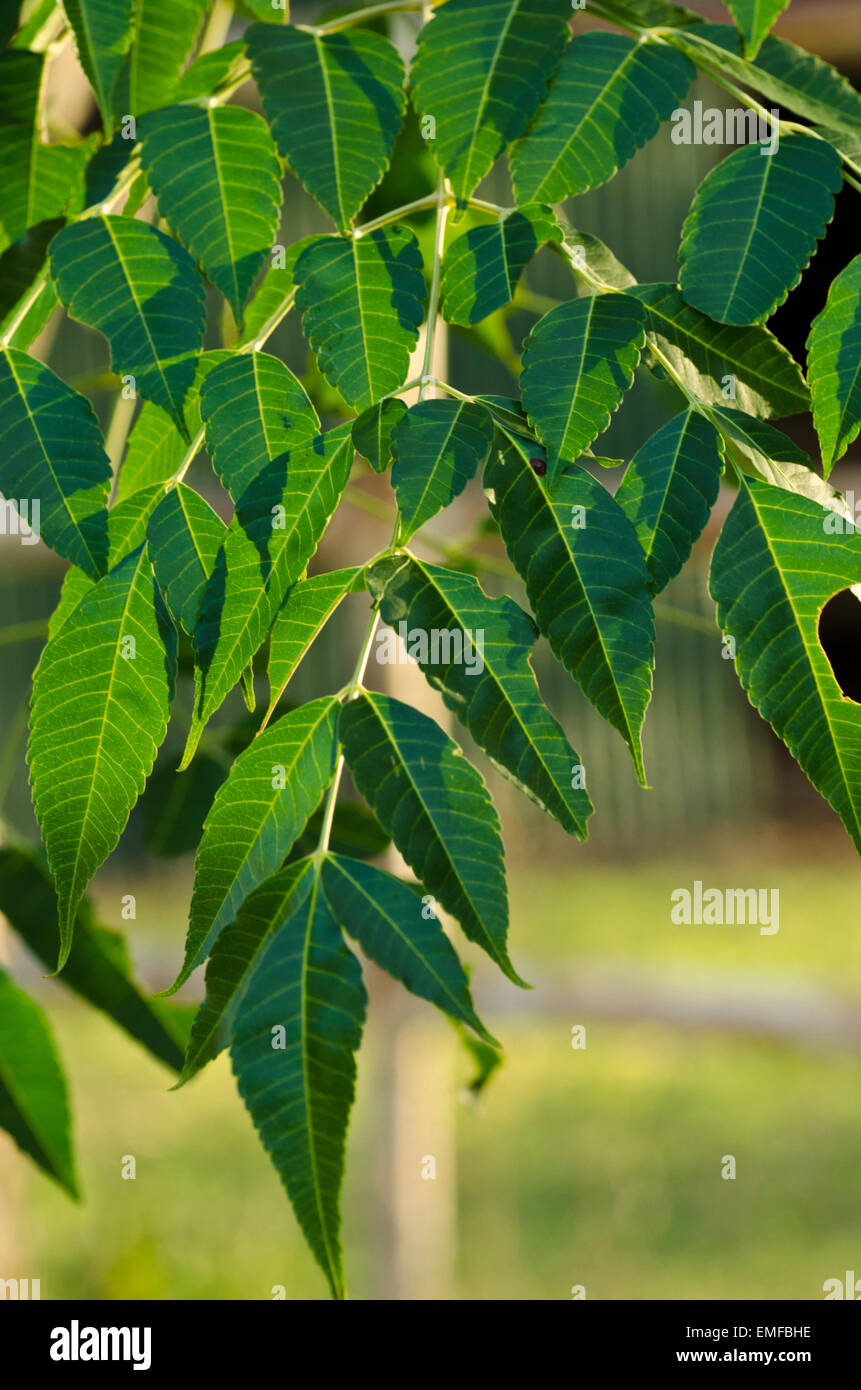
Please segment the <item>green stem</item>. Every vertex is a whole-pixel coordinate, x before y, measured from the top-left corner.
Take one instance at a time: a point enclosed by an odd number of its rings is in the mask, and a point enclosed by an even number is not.
[[[0,647],[39,639],[47,636],[48,628],[48,619],[39,619],[8,626],[0,629]]]
[[[418,12],[423,8],[422,0],[388,0],[388,2],[369,6],[316,26],[294,26],[300,29],[319,35],[334,33],[364,21],[388,14]]]
[[[419,401],[424,400],[429,386],[435,383],[432,375],[434,347],[439,307],[441,272],[448,209],[451,203],[451,197],[443,173],[440,171],[436,201],[436,223],[431,284],[425,335],[425,346],[421,384],[419,388]]]
[[[438,193],[435,192],[384,214],[355,229],[353,235],[356,240],[372,231],[418,211],[428,210],[438,206]],[[454,201],[452,197],[451,201],[452,205]]]
[[[654,601],[653,607],[656,618],[669,624],[678,626],[712,636],[718,631],[715,621],[704,615],[684,610],[660,601]]]

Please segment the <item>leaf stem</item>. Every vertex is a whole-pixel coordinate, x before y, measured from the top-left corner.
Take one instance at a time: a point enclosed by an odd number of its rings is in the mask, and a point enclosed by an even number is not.
[[[438,206],[438,193],[435,192],[381,215],[374,219],[354,229],[353,236],[357,240],[372,231],[387,225],[415,212],[432,209]],[[454,202],[453,196],[450,201]]]
[[[299,25],[295,27],[317,35],[323,35],[337,32],[369,19],[399,12],[420,12],[423,7],[422,0],[388,0],[388,2],[365,7],[317,26],[307,26]]]
[[[434,347],[439,309],[441,270],[448,210],[452,200],[444,175],[440,170],[436,201],[436,223],[431,284],[425,334],[425,347],[421,383],[419,389],[419,401],[424,400],[429,386],[433,385],[435,380],[432,374]]]

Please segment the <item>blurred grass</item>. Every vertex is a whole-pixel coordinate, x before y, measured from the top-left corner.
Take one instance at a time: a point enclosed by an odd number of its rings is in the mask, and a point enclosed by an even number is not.
[[[858,1266],[861,1250],[857,1176],[861,1147],[861,1060],[715,1033],[695,1034],[656,1024],[620,1025],[586,1017],[588,1048],[571,1050],[569,1022],[532,1016],[486,1019],[507,1046],[507,1061],[476,1113],[455,1103],[458,1146],[459,1245],[450,1289],[443,1295],[455,1299],[567,1299],[573,1284],[584,1284],[589,1298],[822,1298],[822,1282]],[[167,1092],[173,1078],[108,1024],[47,983],[44,996],[70,1076],[85,1204],[75,1208],[0,1139],[0,1166],[18,1185],[18,1263],[42,1283],[43,1298],[268,1299],[280,1283],[290,1298],[325,1297],[323,1281],[302,1244],[285,1195],[253,1132],[223,1056],[179,1095]],[[712,871],[681,859],[625,869],[585,861],[576,873],[521,869],[512,874],[513,957],[545,976],[584,957],[731,969],[796,973],[861,995],[856,865],[840,855],[815,868],[712,861]],[[381,1109],[378,1062],[387,1037],[372,1023],[363,1054],[345,1195],[345,1242],[353,1298],[376,1296],[384,1254],[376,1228],[375,1134]],[[782,891],[779,935],[762,938],[754,927],[673,927],[669,921],[669,893],[698,877],[715,886],[770,886]],[[171,957],[179,951],[184,904],[175,877],[140,883],[132,943],[154,983],[149,949],[171,928]],[[120,887],[104,881],[99,894],[107,920]],[[721,1159],[730,1153],[738,1160],[736,1181],[721,1179]],[[137,1159],[136,1181],[121,1180],[121,1163],[127,1153]],[[447,1045],[451,1029],[441,1018],[428,1035]]]

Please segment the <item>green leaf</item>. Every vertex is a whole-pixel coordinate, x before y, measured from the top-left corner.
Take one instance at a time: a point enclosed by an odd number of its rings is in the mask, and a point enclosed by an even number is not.
[[[861,133],[861,96],[843,76],[827,63],[790,42],[771,35],[765,39],[754,62],[745,61],[740,55],[741,37],[735,27],[701,23],[690,30],[667,33],[663,36],[675,46],[682,48],[699,65],[711,65],[780,106],[784,106],[814,123],[820,123],[851,137]]]
[[[294,286],[293,274],[296,263],[306,247],[316,242],[317,235],[308,235],[286,248],[277,243],[273,248],[272,261],[246,309],[243,320],[243,336],[245,341],[252,343],[276,315],[283,316],[289,303]]]
[[[144,548],[128,556],[85,595],[43,651],[34,680],[28,755],[34,804],[58,896],[61,948],[58,969],[68,960],[76,911],[91,877],[113,850],[150,772],[167,727],[174,680],[176,641],[161,602]]]
[[[639,779],[645,785],[640,738],[651,689],[654,648],[654,625],[645,555],[634,530],[621,508],[599,482],[582,469],[560,476],[552,495],[529,463],[527,454],[513,442],[493,453],[484,478],[508,554],[524,581],[534,614],[553,651],[605,719],[619,731],[630,749]]]
[[[236,916],[238,909],[251,890],[279,868],[322,797],[333,772],[339,704],[336,697],[326,695],[284,715],[274,725],[257,736],[236,759],[226,781],[218,791],[207,819],[195,864],[195,878],[183,966],[172,989],[176,990],[208,955],[223,928]]]
[[[281,153],[311,195],[344,232],[386,170],[402,122],[406,103],[403,61],[394,46],[382,35],[360,29],[318,35],[289,26],[275,31],[271,25],[252,25],[246,33],[246,45],[267,116]]]
[[[740,328],[717,323],[685,302],[675,285],[661,283],[633,286],[628,292],[645,306],[648,338],[668,360],[676,375],[699,401],[722,406],[729,399],[724,391],[732,387],[739,410],[765,418],[789,416],[810,409],[810,395],[799,365],[768,329],[758,324]]]
[[[8,1132],[20,1149],[30,1157],[71,1196],[77,1200],[79,1195],[71,1138],[71,1122],[65,1077],[50,1028],[42,1011],[30,997],[15,986],[6,972],[0,969],[0,1127]]]
[[[194,353],[200,348],[205,324],[205,290],[190,255],[172,238],[140,220],[101,215],[65,228],[51,243],[51,268],[59,297],[74,318],[102,332],[110,344],[113,368],[117,373],[134,375],[137,393],[163,407],[186,438],[183,403],[195,375]]]
[[[425,293],[421,256],[416,236],[406,227],[386,226],[355,240],[332,236],[319,237],[304,250],[295,267],[296,304],[303,316],[303,328],[324,376],[357,411],[363,411],[382,396],[398,389],[404,382],[422,318]]]
[[[188,447],[187,439],[179,432],[174,421],[157,405],[145,401],[131,432],[118,478],[117,499],[121,501],[140,489],[167,482],[180,468]],[[200,391],[206,376],[220,363],[231,360],[233,354],[227,349],[217,349],[199,354],[193,379],[184,403],[187,438],[195,439],[201,428]]]
[[[504,1056],[499,1047],[490,1045],[470,1032],[459,1022],[452,1020],[461,1043],[475,1070],[472,1078],[461,1093],[463,1098],[474,1104],[478,1101],[497,1070],[503,1065]]]
[[[502,843],[498,817],[482,777],[463,756],[456,744],[429,717],[387,696],[363,692],[344,706],[339,732],[348,765],[358,788],[419,880],[458,921],[469,939],[482,947],[512,981],[523,984],[510,961],[507,948],[508,908]],[[420,904],[416,900],[411,916],[420,917]]]
[[[489,599],[475,579],[406,555],[398,554],[377,561],[367,573],[371,590],[378,597],[385,622],[398,626],[410,655],[417,660],[425,676],[498,769],[569,832],[583,839],[592,806],[582,785],[573,786],[573,772],[582,762],[541,700],[529,659],[537,632],[527,614],[509,598]],[[387,654],[378,639],[377,658],[382,661]]]
[[[216,793],[226,778],[227,770],[223,763],[205,754],[198,754],[192,765],[185,773],[179,774],[171,767],[159,767],[150,777],[140,802],[140,812],[143,825],[144,842],[149,853],[160,857],[171,858],[196,851],[203,832],[204,822]]]
[[[224,522],[195,490],[180,481],[164,496],[149,518],[147,536],[149,558],[169,611],[177,624],[189,635],[193,635],[201,597],[211,574],[226,531]]]
[[[355,450],[366,459],[377,474],[385,472],[392,458],[392,434],[395,426],[404,416],[407,410],[406,404],[396,396],[383,400],[363,412],[354,422],[352,428],[352,437]]]
[[[733,15],[744,42],[745,54],[749,59],[755,58],[759,47],[778,17],[788,6],[790,0],[726,0],[727,7]]]
[[[231,1055],[239,1090],[292,1202],[302,1230],[337,1299],[345,1296],[340,1234],[339,1195],[343,1172],[346,1132],[355,1090],[355,1055],[360,1043],[367,1001],[359,964],[338,930],[319,885],[318,868],[305,860],[270,879],[244,904],[242,927],[258,935],[273,932],[239,1004],[233,1024]]]
[[[315,639],[346,595],[364,588],[363,572],[357,567],[348,567],[300,580],[290,590],[272,628],[268,669],[270,688],[270,701],[263,727],[265,727],[294,673]]]
[[[523,403],[530,421],[549,453],[548,472],[552,480],[561,461],[574,461],[605,428],[631,384],[645,339],[645,313],[640,303],[625,294],[612,292],[596,294],[558,306],[542,318],[525,341],[521,382]]]
[[[861,256],[857,256],[832,282],[825,307],[813,322],[808,342],[808,363],[813,401],[814,422],[821,443],[825,476],[829,474],[833,465],[846,451],[861,429]]]
[[[512,209],[491,224],[475,227],[452,241],[446,250],[442,266],[441,309],[443,316],[451,323],[472,325],[511,301],[522,273],[539,248],[549,241],[562,241],[562,232],[551,210],[545,206],[538,204]]]
[[[19,240],[6,248],[0,255],[0,338],[5,338],[24,298],[31,293],[44,269],[50,242],[64,224],[63,217],[46,220],[27,230]],[[40,291],[15,330],[9,336],[8,345],[23,349],[28,348],[45,326],[57,306],[56,292],[50,278],[45,276]]]
[[[318,416],[299,381],[280,360],[262,352],[232,355],[207,376],[201,391],[201,412],[206,425],[206,442],[217,474],[237,505],[250,485],[273,459],[298,445],[311,441],[321,428]]]
[[[132,971],[122,934],[96,925],[85,899],[78,912],[73,946],[61,979],[63,984],[100,1010],[166,1065],[180,1070],[183,1052],[176,1035],[165,1023],[165,1014],[132,981]],[[49,876],[39,859],[22,849],[0,847],[0,909],[30,950],[51,969],[56,956],[58,935],[57,898]]]
[[[94,149],[94,138],[89,138],[76,145],[44,144],[40,139],[40,99],[44,74],[44,55],[21,51],[0,52],[0,129],[3,135],[4,167],[3,199],[0,203],[0,252],[17,241],[29,227],[70,212],[79,212],[82,201],[84,168]]]
[[[570,225],[560,211],[556,213],[557,219],[563,231],[563,237],[561,253],[575,271],[579,270],[586,271],[614,289],[625,290],[637,284],[636,279],[600,239]]]
[[[723,464],[719,435],[713,425],[694,409],[690,408],[666,424],[641,447],[632,460],[615,495],[615,499],[635,528],[647,560],[653,594],[660,592],[681,569],[689,557],[693,545],[704,529],[718,495]]]
[[[509,143],[521,135],[545,96],[548,83],[568,39],[569,0],[449,0],[421,30],[412,71],[413,98],[420,116],[435,121],[434,156],[450,181],[458,201],[463,205]]]
[[[105,571],[108,546],[107,509],[111,472],[95,414],[88,400],[64,384],[48,367],[16,348],[0,349],[0,490],[7,499],[23,498],[28,502],[27,521],[57,553],[84,569],[94,579]],[[35,502],[39,502],[39,515],[35,516]]]
[[[272,461],[245,493],[243,506],[228,529],[212,575],[202,597],[195,634],[195,713],[181,767],[188,766],[205,725],[239,679],[265,638],[290,586],[301,576],[336,507],[352,467],[353,451],[348,426],[340,426]]]
[[[280,168],[271,135],[263,118],[239,107],[171,106],[148,115],[142,123],[141,161],[161,212],[213,284],[224,293],[239,323],[247,296],[277,234],[281,199]]]
[[[329,838],[329,849],[331,853],[359,859],[378,858],[391,846],[391,839],[368,808],[357,802],[339,800],[335,807]],[[297,840],[287,859],[288,863],[315,853],[319,844],[325,819],[325,803],[321,803],[317,810],[310,818],[304,830]]]
[[[686,57],[662,43],[641,42],[619,34],[594,32],[576,35],[566,48],[548,98],[524,138],[511,151],[512,178],[518,203],[534,201],[554,203],[607,182],[656,133],[660,125],[679,106],[697,72]]]
[[[745,476],[713,555],[709,591],[716,602],[721,629],[735,638],[737,673],[753,705],[778,734],[814,786],[838,814],[861,853],[861,706],[843,695],[819,639],[819,617],[826,602],[837,593],[861,582],[861,539],[853,529],[844,534],[825,532],[826,511],[814,501]]]
[[[163,105],[169,100],[197,36],[207,4],[205,0],[134,0],[133,43],[125,57],[114,87],[113,102],[115,118],[120,122],[125,115],[138,116]]]
[[[787,134],[772,154],[764,153],[765,147],[755,144],[737,149],[708,174],[698,189],[683,229],[680,251],[680,285],[685,300],[722,323],[749,324],[764,321],[787,297],[799,280],[834,212],[834,195],[841,187],[840,158],[828,143],[803,134]]]
[[[114,87],[132,38],[132,0],[64,0],[64,8],[73,32],[78,58],[93,89],[102,119],[106,140],[110,140],[113,128],[112,98]]]
[[[171,102],[178,103],[200,100],[217,94],[224,88],[231,87],[245,73],[249,75],[243,39],[238,39],[197,57],[182,74],[170,93]]]
[[[322,887],[332,914],[343,930],[358,941],[364,954],[416,995],[431,1002],[454,1019],[469,1025],[481,1039],[496,1043],[475,1013],[464,969],[432,910],[408,887],[383,869],[331,854],[323,864]]]
[[[393,463],[392,478],[401,520],[401,540],[405,541],[439,511],[450,504],[463,490],[486,458],[493,441],[494,429],[492,418],[482,406],[471,402],[443,399],[422,401],[411,407],[394,428],[392,436]]]

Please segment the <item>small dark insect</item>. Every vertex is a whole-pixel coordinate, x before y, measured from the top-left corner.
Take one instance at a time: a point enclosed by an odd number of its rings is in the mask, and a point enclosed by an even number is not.
[[[546,460],[536,457],[531,457],[528,461],[537,475],[542,476],[546,475],[547,469],[547,464]]]

